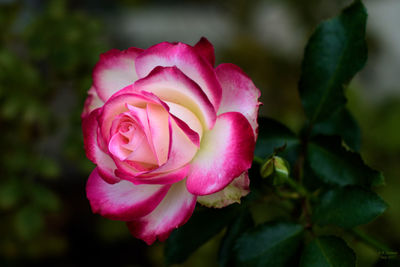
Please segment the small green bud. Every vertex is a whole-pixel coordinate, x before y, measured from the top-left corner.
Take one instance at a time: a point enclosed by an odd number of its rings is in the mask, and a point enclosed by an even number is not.
[[[261,167],[260,172],[262,178],[266,178],[273,174],[274,170],[274,162],[273,158],[275,157],[272,157],[266,161]]]
[[[286,179],[289,177],[289,165],[286,160],[280,157],[276,156],[272,156],[263,164],[260,170],[261,175],[264,179],[272,175],[274,176],[274,184],[280,184]]]
[[[277,175],[283,177],[288,178],[289,176],[289,166],[288,162],[284,159],[280,157],[276,156],[274,156],[274,169]]]

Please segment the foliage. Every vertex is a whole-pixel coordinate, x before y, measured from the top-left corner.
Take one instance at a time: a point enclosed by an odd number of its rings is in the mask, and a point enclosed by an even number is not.
[[[371,222],[386,210],[387,204],[373,191],[373,187],[384,184],[382,174],[366,165],[358,152],[360,148],[360,130],[355,120],[346,108],[345,86],[364,65],[367,58],[365,31],[367,16],[366,11],[361,1],[355,1],[338,16],[323,22],[316,28],[307,45],[305,51],[299,85],[299,90],[303,106],[308,119],[300,133],[296,134],[277,121],[267,118],[259,118],[259,135],[255,153],[257,162],[263,164],[260,173],[258,164],[254,164],[251,179],[252,183],[260,183],[245,200],[242,209],[237,208],[237,219],[232,221],[227,213],[234,207],[223,208],[218,215],[195,216],[185,225],[173,233],[166,247],[166,263],[179,263],[184,261],[199,244],[206,242],[212,232],[218,233],[222,222],[229,227],[221,244],[220,265],[229,266],[356,266],[356,254],[343,238],[349,238],[344,233],[352,233],[352,228]],[[289,220],[277,218],[254,225],[252,215],[247,210],[257,202],[263,201],[263,196],[272,192],[283,200],[288,200],[294,204],[289,211]],[[186,231],[190,232],[190,238],[178,238]],[[335,235],[326,235],[328,228],[335,229]],[[289,178],[286,169],[290,169]],[[300,213],[294,211],[301,209]]]

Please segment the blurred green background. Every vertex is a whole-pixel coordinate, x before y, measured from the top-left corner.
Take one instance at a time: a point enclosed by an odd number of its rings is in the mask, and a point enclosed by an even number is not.
[[[306,42],[318,22],[338,14],[350,1],[296,0],[230,0],[151,1],[63,0],[42,1],[36,0],[0,0],[0,217],[0,266],[88,266],[109,264],[115,266],[163,266],[163,243],[158,243],[150,247],[130,235],[124,223],[104,219],[92,213],[85,195],[85,182],[94,165],[85,157],[80,124],[80,115],[87,91],[91,84],[91,72],[101,53],[113,48],[124,49],[133,46],[144,48],[162,41],[179,41],[194,44],[204,35],[215,45],[217,63],[230,62],[239,65],[253,80],[262,92],[262,115],[276,118],[298,132],[305,120],[297,90],[301,59]],[[384,172],[387,185],[377,190],[391,207],[383,216],[365,228],[368,233],[400,252],[400,31],[400,2],[396,0],[365,1],[369,14],[368,29],[369,59],[366,67],[349,86],[347,93],[349,100],[348,106],[360,123],[363,138],[362,153],[366,163]],[[184,266],[217,266],[217,244],[221,235],[206,244],[186,262]],[[358,266],[370,266],[379,258],[377,252],[362,244],[353,241],[351,245],[359,255]],[[279,214],[279,207],[271,205],[255,211],[267,217]]]

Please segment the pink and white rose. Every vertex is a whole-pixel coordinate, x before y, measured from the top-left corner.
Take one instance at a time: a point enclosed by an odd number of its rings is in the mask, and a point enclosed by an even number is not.
[[[214,68],[214,47],[203,37],[195,46],[179,43],[162,42],[147,49],[130,48],[121,52],[114,49],[102,54],[93,71],[93,84],[89,91],[82,115],[82,126],[87,157],[97,165],[91,174],[87,183],[87,196],[93,211],[109,219],[126,221],[132,234],[150,244],[157,240],[165,240],[172,230],[182,225],[191,217],[197,201],[209,207],[223,207],[237,201],[249,192],[249,180],[247,172],[251,165],[257,132],[257,117],[260,93],[251,80],[240,68],[232,64],[222,64]]]

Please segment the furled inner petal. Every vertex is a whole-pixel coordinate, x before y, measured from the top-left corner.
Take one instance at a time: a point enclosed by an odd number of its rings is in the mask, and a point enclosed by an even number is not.
[[[115,97],[110,98],[105,104],[102,109],[102,112],[99,119],[100,127],[101,132],[100,133],[104,143],[108,144],[109,141],[114,133],[116,128],[118,124],[115,125],[116,118],[125,112],[130,111],[129,106],[142,109],[146,107],[147,103],[152,102],[152,100],[145,96],[138,94],[133,94],[129,94],[119,95]],[[142,114],[137,114],[138,116]],[[126,114],[129,115],[130,113]]]
[[[159,173],[166,172],[180,168],[184,166],[191,161],[197,152],[198,148],[186,134],[177,124],[171,116],[169,119],[170,132],[171,131],[170,145],[168,157],[168,161],[158,169],[154,170],[154,173]]]
[[[148,164],[156,165],[157,161],[153,152],[141,127],[134,121],[123,121],[120,125],[118,132],[115,133],[111,139],[109,145],[109,151],[120,160],[123,161],[127,160],[132,161]]]
[[[169,117],[169,114],[162,106],[154,104],[149,103],[147,106],[147,113],[150,132],[152,142],[159,166],[165,163],[168,159],[169,143],[170,136],[169,135],[169,125],[168,121]]]
[[[197,116],[192,112],[188,109],[181,105],[171,102],[165,101],[168,105],[170,108],[170,113],[172,114],[187,124],[190,128],[192,130],[198,134],[200,139],[200,141],[203,133],[203,128]]]
[[[194,81],[189,78],[180,70],[175,66],[173,67],[157,67],[146,77],[137,81],[131,86],[124,89],[128,92],[134,92],[139,90],[143,90],[148,92],[152,92],[165,102],[174,103],[178,104],[188,109],[195,114],[202,123],[206,129],[212,129],[216,119],[216,113],[211,103],[204,92],[202,90]]]

